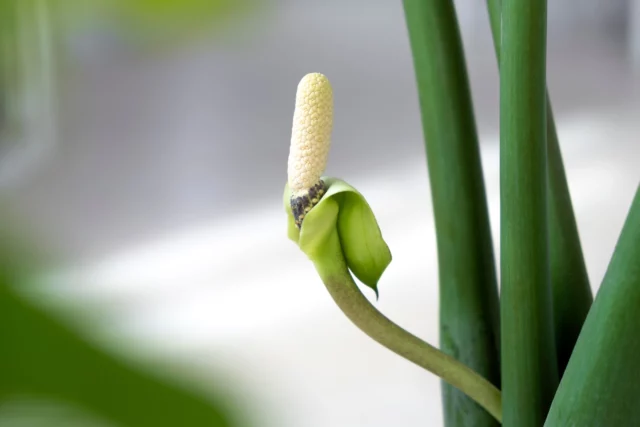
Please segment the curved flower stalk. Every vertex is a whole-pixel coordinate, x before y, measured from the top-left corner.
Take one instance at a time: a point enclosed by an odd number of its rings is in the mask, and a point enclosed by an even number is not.
[[[342,180],[321,176],[325,168],[329,149],[332,124],[333,103],[331,86],[324,75],[313,73],[304,77],[298,86],[288,169],[288,181],[284,193],[284,203],[288,221],[288,235],[311,260],[332,297],[344,314],[360,329],[373,339],[397,354],[437,375],[472,398],[497,419],[501,421],[501,393],[495,386],[470,368],[398,326],[377,310],[360,291],[351,274],[378,293],[376,284],[391,261],[391,254],[369,205],[360,193]]]

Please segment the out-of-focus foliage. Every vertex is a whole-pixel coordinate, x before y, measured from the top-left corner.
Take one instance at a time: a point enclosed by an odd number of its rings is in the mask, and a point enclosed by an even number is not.
[[[175,426],[179,425],[200,426],[235,426],[227,408],[219,403],[212,401],[185,387],[181,387],[151,372],[140,369],[117,358],[83,338],[79,333],[17,294],[8,281],[10,276],[5,275],[0,286],[0,339],[3,349],[0,353],[0,403],[25,396],[49,399],[54,402],[70,403],[99,417],[121,426]]]
[[[172,45],[203,33],[210,34],[221,28],[225,28],[233,24],[236,19],[254,11],[261,0],[89,0],[85,1],[69,0],[1,0],[0,5],[0,22],[5,26],[17,17],[16,11],[34,9],[50,15],[51,22],[55,25],[57,34],[74,29],[95,26],[111,28],[131,41]],[[42,25],[35,20],[31,20],[31,25]]]
[[[187,385],[179,385],[175,377],[127,361],[112,354],[77,328],[45,309],[37,301],[24,295],[23,289],[43,272],[44,258],[33,250],[41,251],[46,245],[38,239],[27,242],[23,234],[8,231],[10,223],[3,215],[0,219],[0,425],[10,425],[17,419],[17,425],[34,425],[34,419],[44,418],[41,425],[84,425],[70,419],[65,411],[57,411],[53,419],[46,419],[47,412],[33,413],[33,407],[43,407],[39,402],[73,408],[115,426],[143,427],[148,426],[238,426],[226,396],[206,396]],[[40,145],[49,135],[55,109],[53,102],[54,61],[59,55],[59,41],[76,28],[101,23],[111,31],[125,33],[128,38],[138,37],[143,43],[158,41],[170,45],[203,31],[209,31],[249,4],[249,0],[0,0],[0,161],[0,182],[7,168],[14,167],[14,162],[5,155],[27,145]],[[4,213],[2,198],[0,193],[0,213]]]
[[[22,145],[26,139],[37,140],[43,145],[51,137],[52,117],[51,107],[53,98],[52,81],[53,74],[51,57],[52,53],[51,47],[50,18],[44,0],[1,0],[0,5],[0,159],[4,160],[0,167],[13,167],[6,157],[8,151]],[[0,170],[0,180],[4,174]]]
[[[33,298],[28,298],[22,290],[32,285],[53,260],[42,251],[43,243],[28,243],[23,234],[10,231],[5,216],[0,227],[0,423],[14,418],[41,418],[47,411],[40,411],[40,417],[34,408],[47,408],[41,404],[23,404],[31,402],[63,405],[80,411],[54,411],[56,420],[42,425],[68,425],[78,414],[102,420],[113,426],[187,426],[230,427],[240,425],[233,408],[238,409],[227,397],[220,394],[206,396],[175,376],[149,367],[144,368],[130,360],[116,356],[92,339],[88,339],[73,323],[59,318],[47,310]],[[223,387],[213,384],[220,392]]]
[[[251,0],[119,0],[112,2],[125,23],[130,23],[133,28],[144,30],[152,33],[178,36],[209,27],[213,25],[221,25],[227,19],[239,12],[246,11],[251,5]]]
[[[209,34],[233,24],[236,19],[255,9],[259,0],[92,0],[84,3],[72,0],[50,2],[58,19],[62,24],[62,28],[73,28],[97,23],[102,26],[106,25],[118,30],[119,36],[128,38],[130,42],[149,44],[173,45],[201,34]]]

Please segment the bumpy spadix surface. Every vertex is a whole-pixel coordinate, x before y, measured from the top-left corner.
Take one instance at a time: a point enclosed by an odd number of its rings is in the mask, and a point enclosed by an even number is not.
[[[319,182],[326,166],[330,143],[333,120],[333,97],[331,85],[326,77],[318,72],[305,75],[298,85],[293,122],[290,152],[288,162],[288,183],[294,197],[302,195]]]

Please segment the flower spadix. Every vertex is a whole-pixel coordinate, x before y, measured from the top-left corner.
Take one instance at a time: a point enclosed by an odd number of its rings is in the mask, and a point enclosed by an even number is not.
[[[321,273],[333,270],[336,264],[346,263],[347,267],[361,282],[377,291],[377,284],[382,274],[391,261],[391,253],[382,236],[373,212],[364,198],[358,191],[342,180],[323,176],[329,151],[333,117],[333,96],[330,83],[323,74],[313,73],[305,76],[300,82],[297,90],[288,167],[288,181],[284,193],[284,202],[288,220],[288,235],[313,262]]]

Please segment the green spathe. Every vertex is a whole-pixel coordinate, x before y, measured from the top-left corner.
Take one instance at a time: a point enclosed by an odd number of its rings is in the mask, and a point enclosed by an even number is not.
[[[323,177],[327,190],[321,200],[306,215],[299,230],[296,226],[290,205],[291,192],[287,184],[284,193],[284,204],[288,219],[288,235],[315,264],[330,255],[326,252],[334,250],[328,243],[333,232],[338,234],[342,253],[349,269],[361,282],[374,290],[378,294],[377,283],[392,259],[390,251],[381,234],[380,228],[370,207],[363,196],[355,189],[344,181],[334,178]]]

